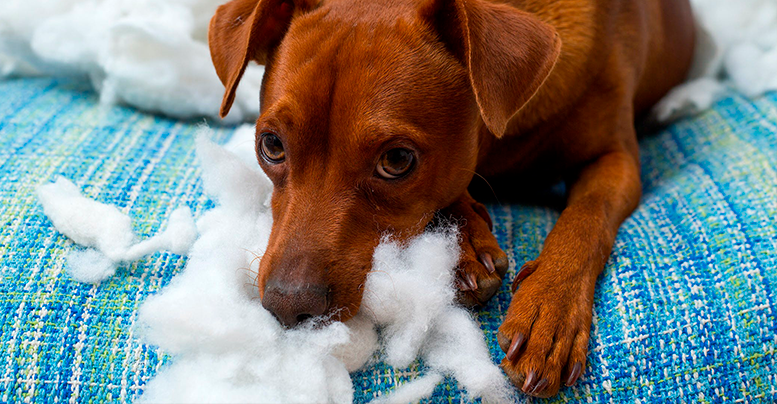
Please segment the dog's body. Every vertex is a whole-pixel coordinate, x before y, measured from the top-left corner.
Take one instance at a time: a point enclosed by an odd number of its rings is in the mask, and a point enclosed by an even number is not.
[[[421,232],[437,210],[462,219],[461,299],[471,305],[486,302],[500,286],[508,261],[490,231],[490,220],[484,208],[466,190],[474,174],[511,181],[515,188],[564,178],[569,190],[567,204],[538,258],[524,265],[516,280],[523,280],[500,330],[500,343],[507,354],[502,366],[512,381],[530,395],[554,395],[563,381],[571,386],[584,369],[595,281],[603,268],[620,224],[637,206],[640,196],[638,147],[634,119],[684,78],[693,50],[693,23],[687,0],[512,0],[506,5],[477,0],[303,0],[235,0],[220,8],[211,24],[210,45],[217,72],[227,88],[221,114],[227,113],[246,63],[251,59],[268,65],[261,96],[262,114],[257,123],[257,149],[260,163],[274,183],[272,235],[258,275],[264,305],[288,326],[322,313],[344,320],[358,312],[361,290],[375,247],[386,231],[403,240]]]
[[[521,9],[529,11],[555,28],[561,40],[563,50],[552,73],[530,101],[513,117],[502,139],[483,133],[477,172],[487,177],[506,174],[518,180],[539,176],[547,180],[561,177],[598,157],[607,149],[618,143],[633,143],[632,137],[605,131],[602,124],[620,120],[632,124],[635,117],[657,102],[667,91],[683,80],[691,59],[693,43],[693,26],[688,2],[675,0],[626,1],[608,0],[512,0],[512,4]]]

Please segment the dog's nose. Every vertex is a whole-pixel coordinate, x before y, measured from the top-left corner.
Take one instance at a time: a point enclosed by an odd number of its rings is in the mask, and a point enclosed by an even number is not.
[[[288,327],[293,327],[307,319],[323,315],[327,310],[327,288],[322,285],[311,284],[293,285],[277,283],[270,280],[266,286],[262,300],[263,307],[269,311],[284,325]]]

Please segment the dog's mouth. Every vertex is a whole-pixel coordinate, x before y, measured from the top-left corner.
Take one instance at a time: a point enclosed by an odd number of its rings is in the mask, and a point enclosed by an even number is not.
[[[288,317],[280,316],[276,313],[268,309],[271,313],[281,325],[288,329],[296,329],[300,328],[307,329],[316,329],[325,327],[335,322],[345,322],[354,317],[355,313],[347,307],[332,307],[327,309],[323,314],[317,315],[310,313],[302,313],[298,314],[294,317]]]

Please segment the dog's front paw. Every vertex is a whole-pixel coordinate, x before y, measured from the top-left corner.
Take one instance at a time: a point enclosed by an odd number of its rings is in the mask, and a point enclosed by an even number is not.
[[[509,263],[507,256],[500,248],[495,237],[492,232],[492,222],[486,208],[467,194],[442,211],[443,214],[452,217],[461,224],[460,235],[461,256],[457,270],[458,300],[467,307],[476,307],[485,304],[498,290],[508,269]]]
[[[511,302],[506,318],[499,330],[498,339],[501,349],[507,353],[501,365],[512,382],[525,393],[537,397],[549,397],[556,394],[563,383],[567,386],[573,386],[585,368],[591,318],[593,290],[593,281],[587,277],[545,266],[537,261],[530,261],[518,272],[515,282],[522,282]]]

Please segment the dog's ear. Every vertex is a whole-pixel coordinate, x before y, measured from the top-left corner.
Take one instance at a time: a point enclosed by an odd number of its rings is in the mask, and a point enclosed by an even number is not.
[[[235,97],[236,88],[246,69],[248,62],[252,60],[260,64],[264,64],[270,51],[279,43],[285,34],[294,15],[312,9],[314,1],[306,0],[233,0],[219,7],[210,22],[208,39],[211,57],[217,73],[225,88],[225,92],[220,110],[220,117],[225,117],[230,109]]]
[[[420,8],[420,16],[431,23],[447,47],[468,70],[470,80],[483,120],[490,131],[497,137],[503,136],[508,122],[534,95],[550,74],[559,56],[561,49],[561,41],[555,29],[532,14],[514,8],[507,5],[488,2],[483,0],[431,0]]]

